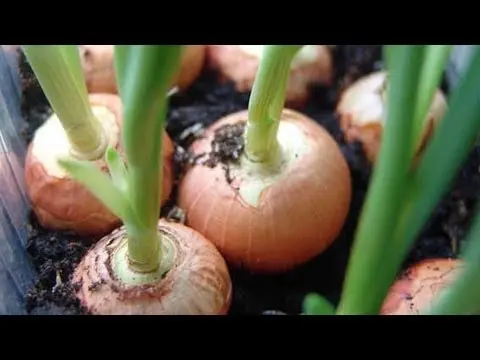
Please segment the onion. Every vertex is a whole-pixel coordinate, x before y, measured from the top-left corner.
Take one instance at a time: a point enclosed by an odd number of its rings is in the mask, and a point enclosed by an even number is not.
[[[379,71],[368,75],[358,80],[346,89],[342,95],[337,106],[337,112],[342,129],[348,142],[352,142],[359,141],[362,145],[368,160],[373,164],[376,160],[380,146],[384,121],[385,107],[385,96],[384,91],[387,79],[385,71]],[[447,106],[446,100],[441,90],[437,90],[432,103],[420,144],[417,147],[417,155],[421,152],[436,125],[446,112]]]
[[[454,280],[461,268],[461,261],[457,259],[427,259],[416,264],[411,267],[401,275],[400,279],[396,281],[389,291],[381,310],[381,315],[415,315],[424,310],[431,305],[442,289],[450,285]]]
[[[294,108],[298,108],[305,104],[308,99],[310,86],[316,84],[324,84],[329,85],[333,80],[333,61],[331,53],[327,46],[323,45],[307,45],[299,52],[293,61],[286,94],[286,106]],[[262,55],[263,45],[209,45],[207,56],[209,66],[219,72],[221,79],[233,82],[237,90],[241,92],[251,91]]]
[[[228,312],[231,302],[232,285],[226,263],[213,245],[198,233],[183,225],[160,220],[158,224],[158,228],[163,240],[164,253],[170,254],[171,259],[168,272],[159,280],[142,282],[140,274],[133,274],[131,269],[128,282],[122,278],[118,261],[126,262],[124,258],[127,246],[126,231],[123,226],[100,240],[86,255],[76,269],[72,281],[78,288],[77,296],[84,307],[93,315],[223,315]],[[123,274],[129,270],[123,270]]]
[[[178,205],[185,211],[187,225],[198,231],[215,244],[227,261],[238,266],[243,266],[253,271],[264,272],[283,272],[308,261],[323,252],[339,234],[348,213],[351,196],[351,185],[349,168],[337,144],[327,131],[303,114],[287,109],[282,113],[277,137],[284,150],[281,167],[272,172],[257,168],[242,155],[240,165],[229,164],[229,180],[225,174],[224,165],[220,163],[213,167],[198,165],[189,168],[179,185]],[[248,111],[241,111],[224,117],[208,128],[204,136],[193,143],[190,149],[195,156],[211,152],[215,131],[229,124],[246,123]]]
[[[38,128],[32,141],[28,147],[25,163],[25,176],[26,190],[31,202],[32,207],[40,223],[46,228],[62,230],[71,230],[80,235],[91,236],[102,236],[110,232],[121,223],[119,218],[112,213],[86,188],[68,175],[57,163],[58,158],[70,155],[71,146],[61,125],[55,113]],[[120,146],[120,138],[122,114],[122,109],[120,99],[117,95],[109,94],[91,94],[89,100],[93,111],[104,128],[104,134],[108,136],[108,143],[122,154]],[[173,144],[168,135],[164,132],[163,153],[163,181],[162,204],[168,199],[172,190],[173,176],[172,161],[174,150]],[[95,162],[103,171],[108,172],[107,166],[103,158]]]
[[[80,45],[79,47],[88,90],[91,93],[117,93],[117,89],[114,65],[114,45]],[[201,73],[205,61],[206,53],[206,49],[205,45],[186,45],[181,60],[180,67],[172,82],[172,86],[176,86],[181,90],[185,90],[191,86]]]

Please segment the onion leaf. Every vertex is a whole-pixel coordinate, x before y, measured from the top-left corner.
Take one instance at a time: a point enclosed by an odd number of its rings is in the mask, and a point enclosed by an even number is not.
[[[108,175],[100,170],[95,163],[84,161],[80,161],[66,158],[64,159],[59,159],[58,161],[61,167],[80,183],[82,184],[108,208],[113,213],[127,222],[130,217],[130,207],[127,199],[121,191],[115,187]]]
[[[128,173],[123,160],[115,149],[111,147],[108,147],[106,153],[105,159],[108,166],[111,178],[114,185],[125,194],[127,194],[128,185],[127,180]]]
[[[323,297],[319,295],[311,293],[307,295],[304,300],[303,306],[305,314],[310,315],[335,315],[335,309],[331,303]]]

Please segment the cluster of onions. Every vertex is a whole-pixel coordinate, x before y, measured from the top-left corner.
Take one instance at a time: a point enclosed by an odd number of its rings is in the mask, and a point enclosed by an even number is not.
[[[163,134],[167,108],[167,93],[181,56],[181,46],[126,46],[115,46],[115,72],[123,107],[123,125],[122,140],[125,156],[125,164],[118,152],[110,145],[106,151],[106,162],[110,176],[90,162],[69,158],[59,159],[59,165],[86,188],[115,214],[123,220],[123,225],[102,238],[89,250],[75,270],[73,282],[79,286],[77,295],[83,306],[92,314],[155,315],[222,315],[228,312],[231,301],[232,284],[226,263],[213,244],[197,232],[181,224],[159,219],[162,184],[162,154]]]
[[[421,261],[408,268],[393,285],[390,289],[380,312],[383,315],[416,315],[426,311],[434,302],[438,297],[442,290],[446,289],[457,277],[462,267],[462,263],[459,259],[439,258],[434,258]]]
[[[298,108],[305,104],[309,97],[311,85],[321,84],[328,85],[333,81],[334,70],[333,69],[333,58],[329,48],[325,45],[306,45],[299,51],[291,62],[289,79],[285,96],[285,105],[292,108]],[[218,71],[221,79],[233,82],[237,90],[243,92],[251,90],[253,86],[259,66],[262,60],[263,52],[265,45],[208,45],[208,50],[207,59],[209,67]]]
[[[48,229],[72,231],[80,235],[99,237],[108,233],[121,223],[120,218],[113,213],[86,188],[73,178],[58,165],[58,159],[67,156],[77,159],[89,161],[104,172],[109,172],[104,158],[107,147],[111,147],[123,154],[121,143],[122,123],[123,114],[122,103],[118,95],[103,93],[89,94],[85,85],[78,48],[73,45],[64,46],[56,45],[24,45],[23,50],[54,112],[36,131],[28,147],[25,163],[25,184],[32,208],[41,224]],[[162,203],[168,199],[172,190],[173,176],[172,164],[174,149],[173,144],[167,134],[163,133],[162,151],[163,179]]]
[[[323,297],[316,295],[307,297],[304,304],[308,314],[422,314],[443,315],[480,313],[480,288],[477,283],[480,270],[480,207],[476,212],[459,259],[432,259],[420,262],[410,268],[397,280],[398,271],[436,206],[449,189],[480,134],[480,111],[478,79],[480,75],[480,50],[478,46],[471,59],[469,67],[458,86],[450,93],[448,110],[438,123],[422,154],[418,157],[418,146],[424,136],[424,126],[432,111],[431,106],[448,59],[451,45],[402,45],[398,46],[385,46],[384,52],[388,75],[388,87],[385,98],[389,108],[386,112],[381,144],[352,248],[339,305],[334,309]],[[368,102],[372,106],[378,103],[378,95],[364,97],[364,102],[357,103],[359,109],[369,114]],[[412,159],[417,163],[412,168]]]
[[[83,71],[86,81],[88,91],[94,93],[117,93],[117,87],[114,64],[114,45],[80,45],[79,49],[81,57]],[[182,54],[179,68],[172,80],[171,86],[182,91],[188,89],[199,76],[204,66],[206,55],[206,45],[185,45],[182,49]]]
[[[216,121],[203,136],[192,144],[190,150],[196,156],[207,154],[214,156],[218,134],[241,126],[241,130],[226,141],[240,141],[243,145],[239,148],[236,161],[220,160],[213,164],[198,163],[190,167],[179,184],[178,204],[185,212],[187,224],[198,231],[215,244],[228,262],[251,271],[269,273],[287,271],[316,257],[329,247],[341,230],[349,210],[351,195],[351,180],[348,166],[338,145],[325,129],[303,114],[284,107],[291,62],[301,46],[289,46],[265,45],[253,86],[248,110],[231,114]]]
[[[341,127],[345,135],[346,141],[351,142],[359,141],[362,145],[367,159],[374,165],[377,158],[380,147],[383,128],[386,117],[386,99],[387,77],[386,71],[377,71],[361,78],[347,88],[343,93],[337,106],[337,112]],[[416,145],[416,154],[419,155],[426,144],[433,131],[447,110],[447,104],[445,96],[439,88],[435,93],[428,112],[426,116],[420,138]]]

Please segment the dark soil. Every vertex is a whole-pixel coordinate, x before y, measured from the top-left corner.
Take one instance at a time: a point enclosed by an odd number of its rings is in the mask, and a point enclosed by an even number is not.
[[[361,76],[381,68],[381,51],[379,46],[346,45],[335,47],[334,54],[337,74],[334,86],[329,89],[321,87],[313,89],[313,97],[301,111],[316,120],[327,129],[338,142],[350,166],[354,190],[349,217],[339,238],[325,253],[301,268],[283,275],[271,276],[254,275],[232,268],[231,273],[234,286],[234,297],[231,310],[231,314],[260,314],[272,310],[295,314],[300,313],[304,296],[311,291],[326,296],[334,304],[339,298],[350,248],[370,175],[370,169],[359,144],[345,144],[334,113],[335,104],[342,89]],[[44,313],[57,314],[84,314],[73,296],[68,280],[74,268],[87,249],[80,238],[68,233],[47,231],[39,225],[32,214],[30,224],[28,250],[39,273],[38,282],[28,295],[28,310],[34,314]],[[195,160],[190,158],[186,150],[193,139],[201,134],[203,129],[224,115],[247,108],[249,93],[237,93],[231,84],[219,84],[214,74],[206,71],[187,93],[172,97],[169,111],[167,131],[176,143],[175,166],[178,178],[185,164]],[[480,146],[476,146],[463,168],[455,185],[436,210],[405,262],[405,266],[422,259],[436,257],[453,257],[457,254],[469,223],[475,201],[480,199]],[[24,132],[26,141],[30,141],[32,134],[50,112],[47,102],[28,66],[22,58],[21,67],[24,78],[24,103],[22,108],[26,121]],[[241,151],[243,144],[238,142],[238,128],[232,127],[222,135],[229,146],[221,147],[206,161],[217,162],[226,156],[235,156],[231,149]],[[175,190],[171,200],[161,213],[182,217],[175,207]]]
[[[228,124],[221,127],[215,131],[212,143],[212,148],[209,154],[203,154],[209,157],[201,163],[205,166],[214,167],[218,164],[227,165],[237,161],[240,157],[244,148],[244,140],[243,135],[245,127],[245,122],[239,122],[235,124]]]

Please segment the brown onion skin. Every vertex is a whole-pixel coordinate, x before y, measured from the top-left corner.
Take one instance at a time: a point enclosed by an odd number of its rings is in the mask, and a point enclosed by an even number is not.
[[[89,93],[112,93],[116,94],[118,91],[116,81],[114,66],[114,45],[79,45],[82,63],[87,86]],[[206,45],[186,45],[181,60],[179,69],[172,82],[173,86],[178,86],[180,90],[186,90],[195,82],[203,69],[206,56]]]
[[[440,291],[452,283],[461,268],[462,262],[457,259],[427,259],[415,264],[405,271],[390,289],[381,310],[381,315],[417,315],[431,305]]]
[[[209,67],[218,71],[222,81],[231,81],[235,84],[236,90],[242,92],[251,91],[259,65],[259,58],[242,50],[238,45],[208,45],[207,54],[207,62]],[[318,57],[318,61],[314,63],[297,67],[291,70],[286,95],[285,103],[287,107],[294,108],[300,108],[308,101],[310,89],[310,86],[314,84],[321,84],[330,85],[333,80],[333,61],[332,56],[328,47],[324,45],[317,45]]]
[[[79,286],[77,296],[84,308],[92,315],[227,315],[231,304],[232,285],[228,269],[224,260],[215,247],[199,233],[181,224],[168,222],[162,219],[158,225],[158,231],[171,233],[175,242],[176,256],[173,267],[160,282],[147,285],[128,287],[112,273],[110,261],[110,251],[127,235],[124,226],[101,239],[85,256],[77,267],[72,281]]]
[[[381,143],[381,139],[383,130],[383,124],[381,117],[385,110],[385,103],[380,97],[380,92],[387,76],[385,71],[379,71],[370,74],[359,79],[346,89],[342,94],[336,110],[340,125],[345,135],[346,141],[351,143],[357,141],[362,144],[366,157],[371,164],[375,163],[377,158]],[[422,136],[416,152],[417,157],[422,152],[439,121],[443,116],[446,110],[447,106],[445,97],[441,91],[437,90],[435,94]],[[361,120],[369,120],[368,123],[361,124]]]
[[[81,236],[102,236],[110,232],[121,224],[120,220],[84,186],[70,177],[59,178],[49,174],[41,160],[32,155],[32,142],[28,147],[25,162],[25,179],[26,191],[30,200],[32,208],[42,226],[46,228],[58,230],[70,230]],[[167,201],[171,193],[173,185],[173,157],[174,149],[173,144],[168,135],[164,132],[163,153],[163,163],[162,204]],[[89,98],[90,104],[104,106],[114,113],[118,124],[121,130],[122,116],[122,108],[120,99],[117,95],[109,94],[90,94]],[[103,158],[94,162],[101,170],[107,173],[109,169]],[[123,152],[119,139],[115,148],[123,157]]]
[[[297,112],[286,109],[282,115],[282,121],[292,122],[300,128],[311,147],[310,152],[294,162],[290,170],[284,173],[278,181],[262,192],[259,209],[245,204],[237,193],[227,181],[221,165],[211,168],[200,165],[189,168],[179,185],[178,205],[185,211],[187,224],[198,231],[215,244],[227,261],[237,266],[242,266],[252,271],[267,273],[275,273],[287,271],[312,259],[328,248],[340,232],[349,210],[351,195],[351,181],[349,168],[337,144],[329,134],[312,120]],[[223,125],[246,121],[248,114],[246,110],[226,116],[219,120],[207,130],[202,138],[193,143],[190,150],[195,154],[209,153],[214,130]]]

